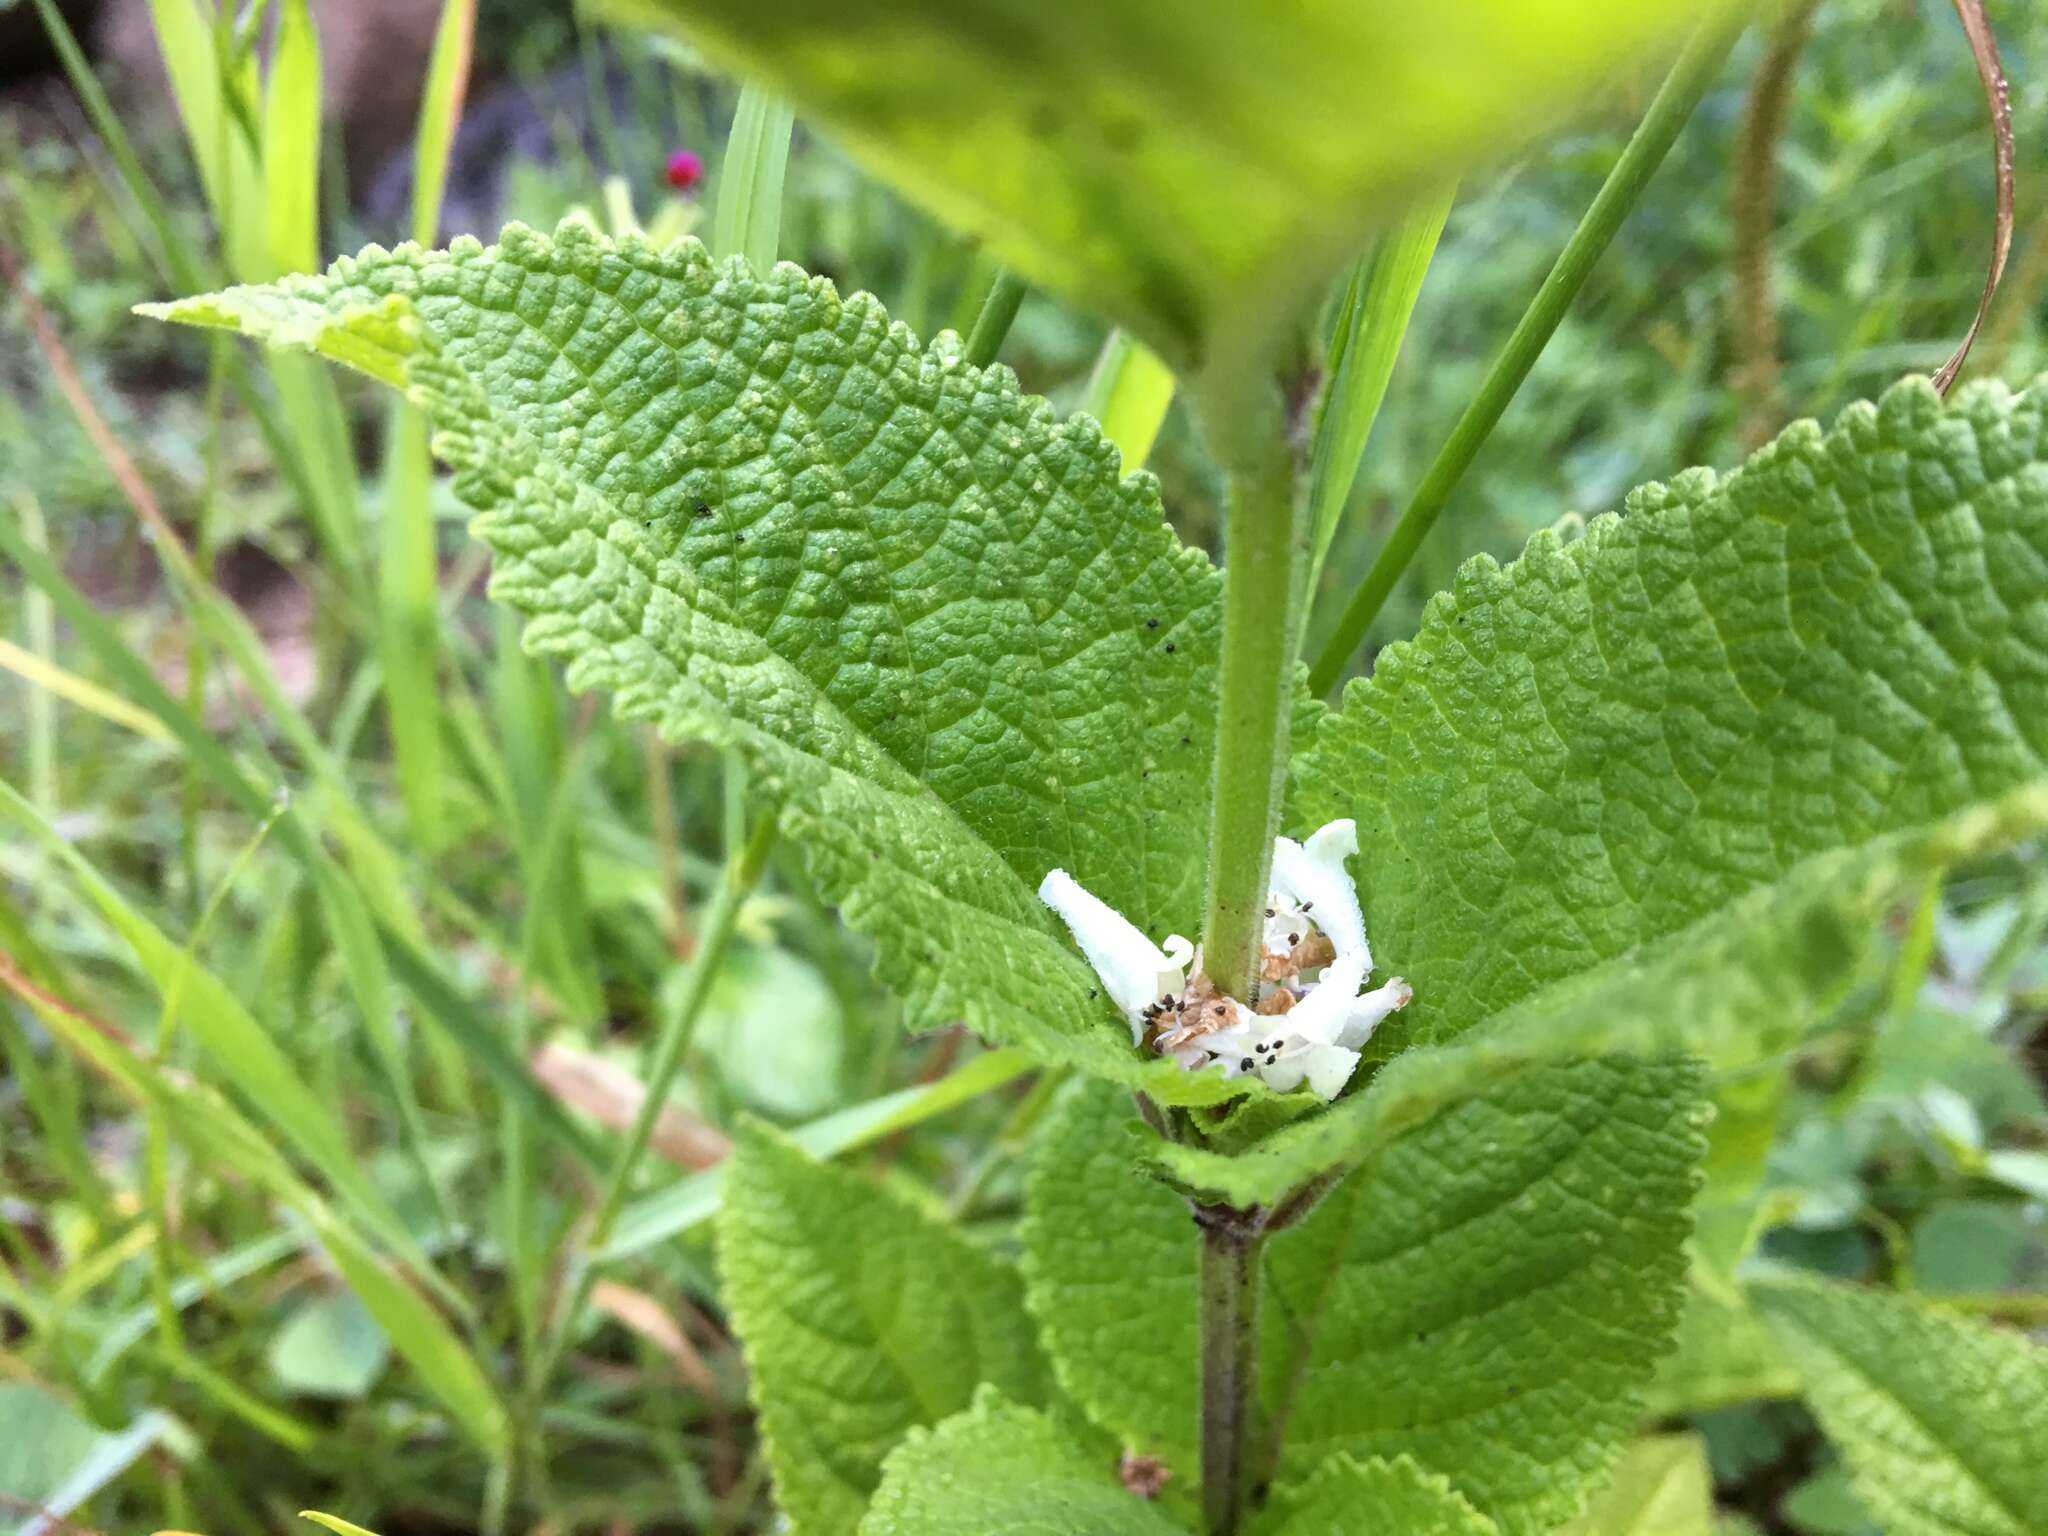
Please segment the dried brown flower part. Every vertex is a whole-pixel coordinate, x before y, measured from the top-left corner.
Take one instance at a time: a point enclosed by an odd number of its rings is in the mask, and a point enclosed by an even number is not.
[[[1231,1026],[1237,1021],[1232,1002],[1217,990],[1206,974],[1198,970],[1181,996],[1161,1000],[1164,1005],[1151,1019],[1153,1047],[1162,1052],[1169,1052],[1197,1038]]]
[[[1285,1014],[1294,1007],[1298,999],[1293,991],[1285,987],[1271,987],[1263,993],[1255,1011],[1258,1015],[1270,1017]]]
[[[1152,1500],[1159,1498],[1172,1473],[1158,1458],[1126,1451],[1120,1460],[1119,1476],[1126,1489],[1141,1499]]]
[[[1313,929],[1294,946],[1290,958],[1296,972],[1325,967],[1336,959],[1334,942],[1319,929]]]

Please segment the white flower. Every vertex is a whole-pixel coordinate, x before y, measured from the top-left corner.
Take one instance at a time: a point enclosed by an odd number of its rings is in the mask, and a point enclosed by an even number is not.
[[[1363,960],[1362,972],[1371,970],[1371,956],[1357,895],[1345,862],[1357,852],[1356,822],[1347,818],[1326,824],[1302,844],[1281,836],[1275,842],[1272,875],[1275,897],[1308,914],[1341,956],[1357,951]]]
[[[1357,849],[1355,822],[1341,819],[1322,828],[1302,843],[1277,838],[1263,940],[1270,1012],[1255,1012],[1238,999],[1221,999],[1198,972],[1191,989],[1185,974],[1193,949],[1181,935],[1169,936],[1164,951],[1060,869],[1049,873],[1039,888],[1039,897],[1061,917],[1131,1024],[1134,1044],[1145,1044],[1149,1025],[1160,1024],[1155,1044],[1189,1071],[1215,1066],[1227,1077],[1255,1074],[1277,1092],[1290,1092],[1304,1084],[1325,1101],[1334,1098],[1352,1077],[1364,1046],[1383,1017],[1407,1004],[1413,991],[1399,976],[1369,992],[1361,992],[1372,965],[1360,904],[1344,863]]]
[[[1193,953],[1191,942],[1178,935],[1169,936],[1163,951],[1119,913],[1087,891],[1061,868],[1046,874],[1038,890],[1039,898],[1062,919],[1113,999],[1125,1013],[1132,1029],[1133,1045],[1142,1043],[1145,1010],[1160,998],[1184,991],[1186,966]]]

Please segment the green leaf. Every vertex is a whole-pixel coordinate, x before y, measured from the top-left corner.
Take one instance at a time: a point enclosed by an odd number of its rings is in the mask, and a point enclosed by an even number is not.
[[[848,299],[785,264],[762,276],[735,262],[714,265],[692,241],[660,253],[565,225],[553,241],[516,227],[493,249],[462,241],[446,254],[370,251],[323,276],[178,303],[151,312],[311,348],[401,387],[427,412],[498,563],[493,592],[531,615],[527,646],[566,657],[573,683],[614,689],[620,714],[742,750],[827,897],[878,944],[881,975],[906,998],[912,1028],[963,1018],[979,1032],[1179,1102],[1210,1102],[1246,1089],[1137,1054],[1091,972],[1034,894],[1045,871],[1061,866],[1155,937],[1195,926],[1213,736],[1219,580],[1206,559],[1174,542],[1148,475],[1119,480],[1116,454],[1084,417],[1058,423],[1003,370],[965,367],[948,338],[922,348],[865,294]]]
[[[300,1517],[320,1525],[339,1536],[375,1536],[374,1532],[339,1517],[319,1511],[307,1510],[300,1512]]]
[[[1027,1299],[1063,1392],[1131,1451],[1163,1460],[1182,1484],[1199,1483],[1197,1353],[1197,1245],[1188,1202],[1164,1184],[1137,1172],[1139,1122],[1128,1099],[1104,1084],[1078,1080],[1063,1091],[1034,1138],[1025,1183],[1026,1215],[1020,1233]]]
[[[1702,1439],[1697,1434],[1676,1434],[1639,1440],[1626,1448],[1611,1483],[1568,1530],[1570,1536],[1714,1536],[1714,1510],[1712,1480]]]
[[[1261,348],[1404,202],[1582,103],[1589,84],[1640,48],[1695,19],[1700,8],[1670,0],[1456,0],[1308,7],[1235,0],[1194,11],[1127,0],[1052,6],[1028,0],[896,0],[857,7],[803,0],[764,7],[746,0],[604,0],[613,20],[676,29],[723,66],[771,85],[870,167],[1035,281],[1100,308],[1135,331],[1180,371],[1229,366]]]
[[[714,1063],[725,1089],[751,1110],[796,1120],[818,1115],[842,1101],[846,1025],[841,1002],[814,965],[787,950],[775,947],[738,946],[728,955],[713,983],[699,1051]],[[664,983],[663,1008],[676,1007],[678,987]],[[678,969],[673,978],[679,984],[689,973]]]
[[[720,166],[711,248],[721,256],[743,256],[758,273],[773,267],[780,238],[783,185],[793,123],[792,110],[753,86],[741,91],[724,159]]]
[[[888,1459],[873,1505],[858,1527],[861,1536],[1052,1536],[1186,1536],[1179,1525],[1120,1485],[1114,1464],[1092,1460],[1043,1414],[1007,1401],[996,1391],[982,1391],[968,1410],[931,1429],[916,1429]]]
[[[1823,1428],[1849,1463],[1856,1493],[1889,1536],[2029,1536],[2048,1527],[2048,1351],[2023,1338],[1903,1297],[1815,1280],[1785,1278],[1756,1283],[1751,1291],[1754,1304],[1788,1352]]]
[[[1274,1491],[1272,1503],[1252,1527],[1254,1536],[1425,1536],[1496,1536],[1497,1526],[1470,1506],[1442,1477],[1425,1471],[1407,1456],[1361,1461],[1340,1454],[1327,1459],[1303,1484]]]
[[[361,1399],[381,1374],[391,1353],[388,1337],[358,1299],[346,1292],[314,1296],[298,1305],[271,1341],[266,1355],[271,1372],[287,1391],[302,1395],[341,1399]]]
[[[744,1131],[735,1146],[718,1223],[719,1263],[730,1313],[747,1355],[765,1451],[782,1507],[797,1533],[837,1533],[853,1529],[881,1477],[882,1460],[913,1426],[931,1425],[968,1406],[983,1383],[1029,1403],[1044,1398],[1045,1372],[1015,1274],[898,1195],[847,1171],[815,1163],[785,1138],[756,1126]]]
[[[1639,1419],[1636,1399],[1677,1320],[1685,1272],[1686,1207],[1703,1144],[1696,1069],[1683,1063],[1616,1060],[1537,1067],[1433,1118],[1331,1192],[1304,1222],[1268,1242],[1261,1380],[1268,1420],[1286,1430],[1283,1472],[1304,1476],[1329,1454],[1415,1458],[1513,1536],[1566,1520]],[[1028,1179],[1024,1246],[1028,1296],[1063,1389],[1107,1430],[1187,1477],[1195,1466],[1197,1241],[1185,1199],[1132,1173],[1135,1119],[1104,1085],[1090,1084],[1066,1097],[1041,1131]]]
[[[1704,1144],[1698,1068],[1684,1061],[1598,1060],[1538,1068],[1447,1111],[1391,1148],[1369,1172],[1339,1185],[1304,1225],[1274,1239],[1269,1303],[1314,1328],[1298,1357],[1282,1467],[1302,1470],[1334,1451],[1390,1457],[1404,1453],[1443,1475],[1508,1536],[1533,1536],[1572,1516],[1637,1422],[1639,1396],[1678,1319],[1685,1272],[1686,1211]]]
[[[1573,545],[1540,534],[1511,568],[1476,558],[1430,607],[1418,638],[1381,653],[1372,679],[1354,683],[1295,766],[1299,818],[1359,817],[1359,877],[1375,946],[1415,984],[1415,1001],[1381,1030],[1383,1048],[1448,1039],[1564,984],[1610,969],[1659,970],[1662,951],[1696,946],[1705,927],[1750,904],[1754,922],[1781,906],[1757,895],[1803,890],[1808,872],[1890,839],[1906,839],[2048,783],[2048,451],[2043,439],[2043,393],[1973,389],[1946,411],[1925,381],[1907,381],[1874,406],[1850,407],[1830,434],[1801,422],[1725,481],[1699,470],[1633,494],[1624,517],[1597,520]],[[1709,1044],[1734,1021],[1722,1005],[1698,1031]]]
[[[1312,532],[1309,591],[1316,591],[1327,554],[1350,495],[1371,430],[1380,409],[1417,300],[1455,196],[1455,187],[1447,186],[1421,201],[1381,237],[1354,271],[1338,313],[1325,369],[1331,379],[1318,418],[1310,468],[1309,510]]]
[[[1428,608],[1420,635],[1386,650],[1295,756],[1291,821],[1300,828],[1354,815],[1361,849],[1354,867],[1376,956],[1414,985],[1415,1001],[1380,1027],[1373,1051],[1400,1058],[1328,1114],[1288,1129],[1235,1167],[1169,1148],[1178,1175],[1239,1202],[1267,1200],[1331,1164],[1361,1160],[1436,1107],[1533,1058],[1608,1050],[1695,1051],[1728,1066],[1784,1049],[1870,966],[1882,915],[1945,867],[2048,828],[2048,391],[1965,390],[1946,409],[1923,379],[1845,411],[1832,432],[1799,423],[1726,480],[1698,470],[1634,493],[1623,517],[1597,519],[1575,544],[1539,534],[1511,567],[1476,558]]]
[[[268,253],[275,271],[310,271],[317,265],[320,151],[321,79],[318,35],[306,0],[281,0],[273,56],[262,104],[263,212]]]
[[[65,1528],[70,1516],[177,1430],[171,1419],[159,1412],[144,1413],[124,1430],[102,1432],[72,1412],[65,1404],[41,1388],[25,1382],[0,1382],[0,1531]]]

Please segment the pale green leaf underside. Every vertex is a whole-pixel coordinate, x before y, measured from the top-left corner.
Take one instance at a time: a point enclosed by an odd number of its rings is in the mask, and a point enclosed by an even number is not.
[[[916,1431],[888,1458],[882,1484],[859,1530],[861,1536],[1140,1536],[1185,1536],[1185,1531],[1155,1505],[1142,1500],[1121,1486],[1114,1461],[1091,1456],[1066,1438],[1047,1416],[1007,1401],[996,1391],[983,1391],[969,1409],[933,1429]]]
[[[1752,1302],[1787,1350],[1823,1428],[1850,1466],[1857,1495],[1889,1536],[2035,1536],[2048,1529],[2048,1351],[2024,1338],[1901,1296],[1819,1281],[1786,1279],[1754,1284]]]
[[[1497,1527],[1460,1497],[1442,1477],[1426,1472],[1409,1458],[1359,1460],[1338,1454],[1324,1463],[1300,1486],[1276,1490],[1271,1504],[1252,1527],[1253,1536],[1496,1536]]]
[[[744,750],[830,899],[878,943],[881,970],[923,1028],[961,1017],[981,1033],[1187,1103],[1243,1090],[1136,1055],[1092,975],[1033,893],[1046,870],[1061,866],[1156,936],[1195,924],[1213,727],[1219,579],[1205,557],[1173,540],[1149,475],[1119,479],[1116,454],[1086,418],[1057,421],[1004,370],[964,366],[947,336],[924,348],[874,302],[782,265],[763,278],[688,241],[661,253],[566,226],[552,240],[514,226],[497,248],[460,241],[447,253],[369,251],[318,276],[185,301],[156,312],[316,350],[399,386],[428,413],[497,561],[492,591],[528,614],[527,645],[566,658],[575,685],[613,690],[620,713]]]
[[[726,1302],[749,1361],[750,1385],[779,1502],[799,1536],[835,1536],[853,1529],[879,1481],[883,1460],[913,1427],[934,1424],[968,1406],[983,1383],[1030,1403],[1045,1396],[1045,1367],[1013,1272],[895,1195],[846,1170],[813,1162],[785,1138],[756,1127],[742,1135],[733,1155],[718,1223],[718,1255]]]
[[[1303,304],[1404,201],[1584,102],[1588,84],[1634,51],[1698,17],[1701,7],[1669,0],[1380,0],[1373,4],[1276,6],[1268,0],[1216,0],[1196,8],[1123,0],[1054,7],[1035,0],[884,0],[852,7],[823,0],[604,0],[616,20],[673,28],[739,74],[769,82],[874,169],[1028,275],[1128,324],[1181,370],[1242,359]]]
[[[1568,1531],[1568,1536],[1713,1536],[1715,1521],[1712,1480],[1703,1440],[1695,1433],[1651,1437],[1635,1442],[1626,1448],[1609,1483]]]
[[[1475,559],[1430,606],[1417,639],[1389,647],[1295,757],[1291,821],[1304,826],[1355,815],[1361,852],[1354,865],[1377,958],[1414,983],[1415,1001],[1380,1027],[1373,1048],[1396,1058],[1369,1087],[1232,1164],[1167,1148],[1180,1176],[1243,1200],[1266,1200],[1324,1166],[1361,1158],[1446,1101],[1532,1057],[1604,1050],[1694,1051],[1728,1064],[1781,1048],[1845,990],[1870,954],[1880,914],[1933,872],[2048,827],[2048,392],[1971,388],[1945,409],[1925,381],[1907,381],[1874,406],[1851,407],[1829,433],[1801,423],[1724,481],[1700,470],[1634,494],[1623,517],[1598,519],[1575,544],[1540,535],[1513,566]]]
[[[1637,1398],[1677,1319],[1685,1270],[1686,1209],[1702,1148],[1696,1070],[1680,1063],[1614,1060],[1534,1067],[1412,1130],[1367,1170],[1338,1186],[1300,1227],[1276,1235],[1268,1247],[1263,1380],[1268,1414],[1286,1416],[1286,1473],[1303,1476],[1329,1454],[1415,1458],[1510,1533],[1534,1533],[1567,1518],[1638,1420]],[[1062,1102],[1035,1145],[1024,1234],[1027,1295],[1064,1389],[1107,1429],[1187,1475],[1195,1463],[1197,1238],[1184,1199],[1133,1172],[1133,1116],[1105,1086],[1090,1085]]]

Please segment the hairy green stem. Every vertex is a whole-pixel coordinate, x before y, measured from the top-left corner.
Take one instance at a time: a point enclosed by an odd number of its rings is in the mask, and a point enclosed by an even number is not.
[[[1327,692],[1335,682],[1539,356],[1594,267],[1718,73],[1747,19],[1747,8],[1710,21],[1696,32],[1664,81],[1645,116],[1425,476],[1310,670],[1310,688],[1317,696]]]
[[[1278,427],[1229,471],[1225,520],[1225,582],[1216,759],[1212,798],[1207,897],[1203,930],[1203,966],[1210,979],[1226,994],[1250,1001],[1257,979],[1256,959],[1285,771],[1297,653],[1294,615],[1302,590],[1308,542],[1306,501],[1298,495],[1293,459]]]
[[[985,368],[994,362],[1028,291],[1028,286],[1007,267],[998,271],[978,313],[964,348],[964,361],[978,368]]]
[[[1234,1536],[1250,1492],[1251,1421],[1256,1397],[1262,1233],[1257,1211],[1197,1206],[1194,1215],[1201,1232],[1199,1280],[1200,1356],[1200,1424],[1203,1526],[1206,1536]]]

